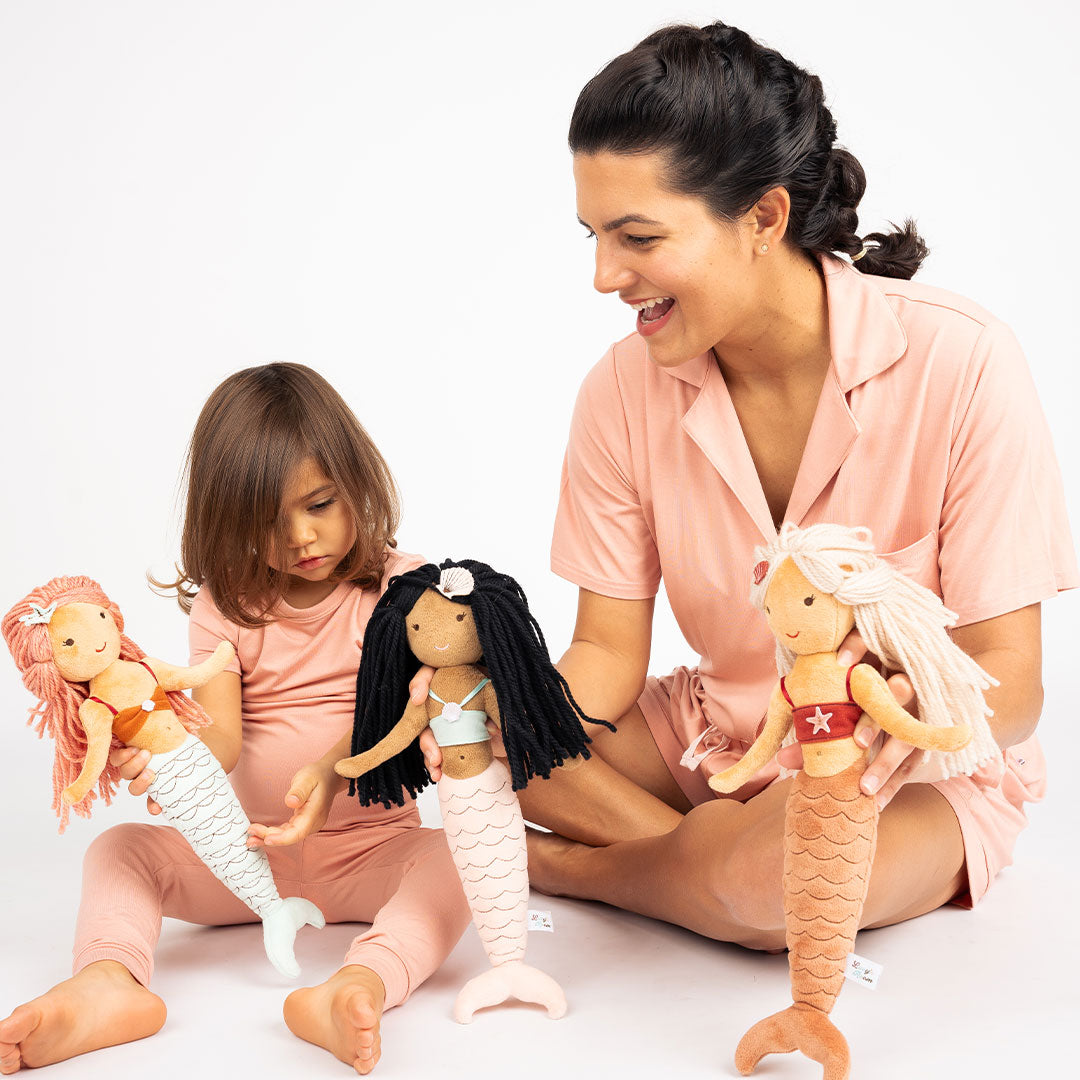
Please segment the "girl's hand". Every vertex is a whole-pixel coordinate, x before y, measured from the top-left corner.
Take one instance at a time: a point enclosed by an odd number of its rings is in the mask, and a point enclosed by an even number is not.
[[[130,746],[110,749],[109,760],[110,764],[119,767],[121,777],[129,782],[128,787],[130,794],[137,796],[144,794],[157,774],[145,767],[152,756],[149,751]],[[151,815],[159,815],[162,811],[160,805],[147,796],[147,809]]]
[[[421,733],[419,740],[420,747],[424,757],[426,767],[432,780],[437,782],[441,776],[442,751],[429,727]],[[425,665],[420,668],[409,684],[411,704],[423,705],[427,700],[432,679],[435,672],[433,667]]]
[[[339,777],[323,760],[301,768],[294,776],[283,802],[293,811],[290,820],[283,825],[270,827],[253,822],[249,827],[248,847],[253,849],[265,846],[284,846],[296,843],[320,831],[326,822],[335,797],[348,782]]]
[[[891,736],[887,736],[877,756],[865,772],[859,786],[868,796],[877,793],[877,803],[879,810],[884,808],[903,785],[922,758],[922,752],[909,744]],[[863,659],[868,649],[859,634],[854,631],[846,637],[837,654],[838,664],[847,668]],[[887,684],[899,704],[913,712],[914,690],[904,674],[895,674],[887,680]],[[855,728],[854,738],[858,745],[865,748],[870,747],[882,730],[867,714],[863,714]],[[802,749],[796,744],[781,749],[778,762],[785,768],[797,769],[802,767]]]

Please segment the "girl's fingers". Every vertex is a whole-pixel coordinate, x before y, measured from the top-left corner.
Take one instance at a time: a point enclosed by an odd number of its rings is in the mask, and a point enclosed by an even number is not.
[[[111,748],[109,752],[109,764],[115,767],[123,765],[136,755],[143,752],[134,747],[127,746],[116,748]]]
[[[435,671],[433,667],[424,664],[409,683],[410,701],[414,704],[423,704],[428,697],[431,681]]]
[[[147,799],[147,809],[150,814],[156,816],[162,814],[162,808],[155,800],[148,796]]]
[[[889,677],[887,683],[894,697],[901,706],[908,707],[914,696],[914,688],[905,673],[898,673]]]
[[[126,747],[110,753],[110,762],[112,758],[112,753],[118,756],[125,755],[120,759],[113,764],[119,765],[119,772],[122,779],[132,781],[141,776],[151,756],[150,751]],[[132,791],[133,794],[141,794],[141,791]]]
[[[421,733],[419,740],[420,747],[424,757],[426,767],[433,780],[437,781],[441,775],[442,751],[429,727]]]
[[[307,801],[318,782],[318,778],[308,772],[301,772],[295,776],[289,790],[284,799],[286,805],[292,808],[299,808]]]

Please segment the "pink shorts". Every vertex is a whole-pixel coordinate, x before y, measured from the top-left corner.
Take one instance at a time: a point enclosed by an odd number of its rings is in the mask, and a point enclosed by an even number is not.
[[[934,784],[950,804],[960,824],[965,852],[969,894],[954,901],[962,906],[972,906],[980,900],[999,871],[1010,864],[1016,839],[1027,823],[1024,803],[1041,801],[1045,793],[1046,762],[1036,737],[1006,749],[1001,759],[969,776],[957,777]],[[650,677],[638,702],[655,742],[676,782],[694,806],[718,797],[707,784],[710,776],[729,767],[744,754],[750,742],[733,739],[713,725],[706,714],[705,697],[697,671],[680,667],[664,678]],[[779,770],[774,764],[772,773],[765,773],[735,794],[742,800],[748,799],[779,778]],[[693,770],[680,763],[689,746],[701,736],[693,755],[701,760]]]

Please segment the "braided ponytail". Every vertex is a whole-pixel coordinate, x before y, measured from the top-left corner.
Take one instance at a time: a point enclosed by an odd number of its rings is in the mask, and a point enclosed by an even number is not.
[[[661,29],[606,66],[580,93],[570,122],[569,143],[573,153],[663,153],[668,159],[668,178],[675,191],[701,198],[718,217],[730,220],[748,211],[771,187],[784,186],[792,201],[787,235],[792,243],[811,254],[845,253],[863,273],[910,279],[928,253],[911,220],[890,232],[859,237],[857,208],[867,185],[862,166],[850,151],[836,145],[837,130],[820,79],[734,27],[718,22],[701,28],[681,24]]]

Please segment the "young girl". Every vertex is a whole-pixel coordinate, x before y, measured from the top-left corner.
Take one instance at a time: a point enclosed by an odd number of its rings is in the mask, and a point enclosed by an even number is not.
[[[341,397],[315,372],[299,365],[273,364],[238,372],[214,390],[198,418],[189,453],[178,601],[190,615],[191,663],[201,662],[225,639],[236,648],[236,661],[194,695],[215,722],[198,733],[224,767],[252,822],[278,821],[282,797],[293,816],[282,830],[253,825],[252,845],[265,842],[280,893],[310,898],[330,922],[371,921],[371,929],[354,940],[340,970],[319,986],[294,991],[285,1002],[285,1019],[295,1035],[324,1047],[362,1073],[370,1072],[380,1057],[379,1022],[382,1010],[401,1003],[448,956],[470,915],[442,831],[421,828],[414,801],[388,809],[334,797],[347,785],[332,768],[350,749],[356,674],[368,617],[390,578],[424,562],[394,550],[398,511],[395,487],[385,462]],[[7,1073],[153,1034],[165,1023],[165,1004],[148,989],[162,915],[213,926],[253,921],[252,912],[217,881],[176,831],[144,824],[124,824],[104,832],[87,850],[74,953],[74,976],[0,1021],[0,1071]],[[111,754],[138,795],[153,777],[144,768],[149,755],[127,748]],[[324,757],[295,771],[323,749]]]

